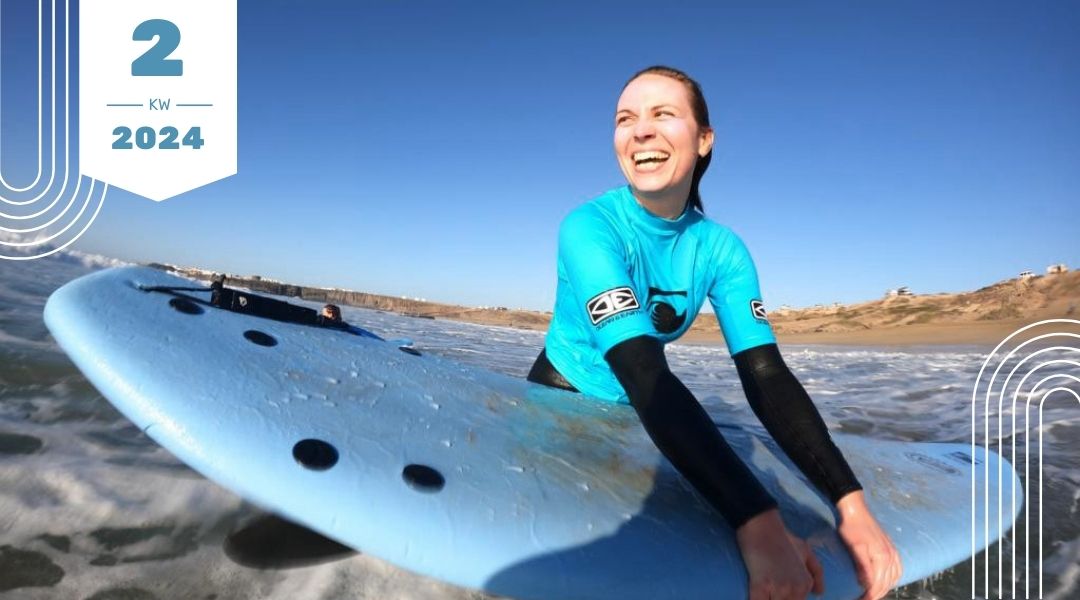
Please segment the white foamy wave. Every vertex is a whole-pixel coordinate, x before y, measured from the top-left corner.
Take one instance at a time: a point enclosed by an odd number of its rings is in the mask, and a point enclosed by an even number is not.
[[[0,230],[0,257],[25,257],[47,253],[55,250],[56,246],[46,241],[48,236],[43,233],[36,235],[29,235]]]
[[[1077,592],[1080,587],[1080,539],[1075,539],[1071,541],[1061,543],[1054,556],[1044,564],[1046,571],[1059,574],[1057,587],[1049,591],[1045,596],[1046,600],[1064,600],[1077,597]]]
[[[79,251],[72,250],[59,252],[60,259],[79,264],[87,268],[94,269],[126,266],[130,266],[134,264],[123,260],[96,254],[86,253]]]
[[[0,230],[0,257],[27,257],[37,255],[47,255],[62,262],[79,265],[91,269],[125,266],[133,264],[129,262],[97,254],[88,253],[76,250],[62,250],[57,252],[57,245],[45,241],[49,237],[43,234],[33,236]]]

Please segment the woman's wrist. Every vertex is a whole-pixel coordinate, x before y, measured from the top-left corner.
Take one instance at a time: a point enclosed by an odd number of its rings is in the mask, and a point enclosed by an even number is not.
[[[736,529],[736,538],[738,543],[742,545],[747,541],[774,534],[779,531],[784,532],[785,528],[778,509],[776,508],[771,508],[752,517]]]
[[[866,503],[863,491],[861,489],[849,493],[840,498],[836,503],[837,508],[842,522],[850,520],[855,520],[866,517],[873,518]]]

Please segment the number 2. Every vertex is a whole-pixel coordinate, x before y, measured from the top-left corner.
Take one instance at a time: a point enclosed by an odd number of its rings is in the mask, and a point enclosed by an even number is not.
[[[131,133],[131,129],[121,126],[115,128],[113,131],[113,135],[120,136],[114,142],[112,146],[113,149],[131,149],[132,145],[130,141]]]
[[[181,76],[183,72],[183,60],[166,58],[177,48],[180,42],[180,29],[170,21],[162,19],[152,19],[143,22],[136,27],[131,38],[136,41],[151,41],[157,36],[157,42],[144,53],[132,62],[131,70],[132,76]]]

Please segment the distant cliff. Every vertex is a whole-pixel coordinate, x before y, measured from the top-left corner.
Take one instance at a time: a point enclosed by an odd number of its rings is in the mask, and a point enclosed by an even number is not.
[[[885,334],[889,340],[904,331],[931,342],[936,330],[985,330],[984,339],[1000,339],[999,333],[1017,324],[1052,318],[1080,318],[1080,270],[1065,273],[1002,281],[972,292],[894,296],[856,304],[794,309],[777,309],[769,312],[769,319],[776,334],[811,341],[814,336],[834,342],[869,338],[865,334]],[[550,321],[551,313],[500,308],[472,308],[347,290],[299,286],[253,276],[227,275],[226,284],[268,294],[394,312],[413,317],[442,318],[488,325],[497,325],[545,331]],[[719,340],[719,327],[712,313],[702,313],[693,323],[687,340]],[[214,272],[152,263],[150,266],[206,281],[212,279]]]

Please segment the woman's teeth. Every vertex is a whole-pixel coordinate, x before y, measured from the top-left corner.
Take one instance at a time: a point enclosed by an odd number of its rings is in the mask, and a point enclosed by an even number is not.
[[[632,155],[632,159],[636,165],[640,165],[652,163],[661,163],[667,160],[670,156],[668,153],[659,151],[644,151],[640,152],[637,152]]]

